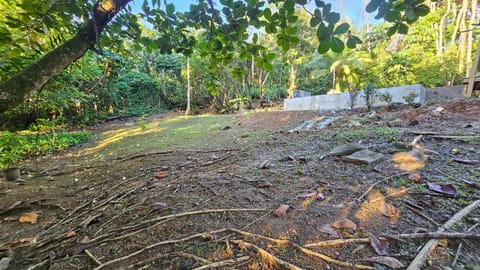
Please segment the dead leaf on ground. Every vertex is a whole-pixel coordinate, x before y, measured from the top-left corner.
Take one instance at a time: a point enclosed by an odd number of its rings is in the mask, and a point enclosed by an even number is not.
[[[392,158],[392,159],[395,164],[395,168],[399,169],[403,171],[416,171],[424,167],[425,166],[425,162],[420,158],[416,156],[409,152],[401,152],[399,153],[395,153]]]
[[[157,173],[154,175],[154,178],[158,179],[162,179],[167,177],[167,172],[163,171],[161,171]]]
[[[154,202],[151,204],[151,208],[155,210],[160,210],[164,209],[168,207],[168,204],[163,202]]]
[[[373,233],[369,233],[370,243],[378,255],[384,256],[389,255],[388,241],[381,239],[380,239],[375,235]]]
[[[75,243],[73,244],[65,250],[65,252],[66,254],[71,256],[78,255],[84,251],[84,250],[94,246],[97,244],[93,243],[83,244],[81,243]]]
[[[422,179],[421,175],[419,175],[421,174],[417,172],[413,172],[409,174],[408,178],[414,182],[415,183],[420,183]]]
[[[312,192],[306,192],[302,193],[297,196],[299,198],[306,199],[304,198],[316,199],[318,194],[317,190]]]
[[[65,233],[61,236],[62,239],[66,239],[76,236],[76,232],[74,231],[69,231]]]
[[[258,188],[266,188],[271,187],[274,185],[269,182],[265,181],[261,181],[257,183],[256,186]]]
[[[85,227],[92,223],[95,219],[99,217],[101,215],[97,215],[93,216],[89,216],[85,219],[79,224],[81,227]]]
[[[452,184],[448,183],[432,183],[428,182],[427,185],[428,189],[441,194],[449,195],[455,197],[456,197],[459,195],[457,190],[456,189]]]
[[[274,216],[278,217],[282,217],[286,215],[286,213],[290,207],[290,205],[281,205],[281,206],[277,208],[277,209],[273,211]]]
[[[397,214],[397,210],[395,206],[386,202],[383,202],[380,206],[380,211],[384,216],[389,217],[395,217]]]
[[[394,258],[385,256],[383,257],[374,257],[363,259],[363,261],[368,262],[377,263],[382,264],[394,269],[398,269],[406,267],[401,263],[401,262]]]
[[[36,224],[39,215],[37,213],[31,212],[27,212],[29,213],[25,213],[19,218],[19,222],[22,223],[27,223]]]
[[[382,173],[384,170],[382,165],[380,164],[378,164],[374,166],[373,171],[380,173]]]
[[[334,222],[330,224],[333,228],[338,229],[345,229],[349,230],[354,231],[357,229],[357,225],[352,221],[348,219],[344,219],[342,220],[341,220]]]
[[[321,231],[335,238],[338,238],[339,236],[337,231],[329,224],[326,224],[320,228],[320,232]]]
[[[478,183],[464,179],[463,178],[463,182],[468,186],[474,188],[480,188],[480,185]]]

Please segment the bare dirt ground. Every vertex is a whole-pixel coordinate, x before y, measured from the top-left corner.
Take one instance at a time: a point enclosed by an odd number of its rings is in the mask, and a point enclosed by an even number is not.
[[[144,131],[133,121],[119,121],[105,124],[93,130],[97,135],[95,141],[67,152],[25,161],[22,165],[25,176],[22,181],[0,183],[0,269],[52,269],[374,269],[407,268],[429,239],[440,239],[427,255],[426,264],[418,269],[480,269],[480,209],[475,209],[446,230],[444,236],[419,234],[426,232],[435,232],[458,212],[480,199],[480,99],[470,99],[413,108],[381,109],[374,114],[364,111],[328,113],[271,111],[232,116],[177,117],[176,113],[151,117]],[[360,165],[346,162],[340,157],[327,155],[333,147],[347,143],[356,143],[385,155],[385,161],[375,165]],[[420,168],[411,172],[398,169],[399,163],[412,160],[392,161],[392,154],[410,152],[414,138],[422,151]],[[342,117],[322,130],[287,131],[311,119],[323,120],[333,116]],[[28,212],[39,216],[35,224],[18,222]],[[442,194],[428,189],[428,184],[444,184]],[[283,205],[285,211],[275,210]]]

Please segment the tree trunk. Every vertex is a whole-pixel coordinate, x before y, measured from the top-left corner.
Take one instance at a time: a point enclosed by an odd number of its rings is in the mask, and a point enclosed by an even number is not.
[[[474,24],[476,23],[475,18],[476,14],[477,0],[472,0],[471,3],[471,13],[469,25],[468,30],[469,28],[467,41],[466,64],[466,77],[468,77],[469,73],[472,68],[472,56],[473,40],[474,42],[473,36],[473,32]]]
[[[455,23],[454,30],[451,37],[451,43],[454,44],[456,39],[457,34],[461,25],[464,20],[465,15],[467,10],[468,4],[468,0],[463,0],[462,2],[462,6],[460,10],[457,14]]]
[[[465,68],[465,59],[467,48],[467,42],[468,34],[466,28],[466,14],[468,7],[468,0],[463,0],[462,3],[461,15],[459,15],[460,19],[459,27],[460,31],[459,55],[458,69],[458,73],[460,74],[464,72]]]
[[[188,56],[187,58],[187,105],[185,115],[187,115],[187,116],[191,114],[191,93],[190,76],[190,61]]]
[[[451,0],[447,0],[447,9],[445,13],[442,17],[440,21],[439,30],[439,38],[438,40],[439,46],[437,49],[437,56],[441,59],[445,45],[444,36],[445,22],[447,17],[450,12],[451,8]]]
[[[0,84],[0,114],[17,106],[25,101],[28,96],[35,91],[39,91],[52,79],[75,61],[83,56],[89,48],[93,46],[98,39],[98,36],[117,13],[121,11],[131,0],[104,0],[97,3],[93,9],[93,18],[89,20],[85,26],[77,32],[75,36],[50,52],[34,63],[24,69],[9,79]]]

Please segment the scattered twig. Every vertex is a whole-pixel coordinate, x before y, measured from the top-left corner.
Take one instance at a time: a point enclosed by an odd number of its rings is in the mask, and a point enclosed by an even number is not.
[[[439,135],[439,133],[438,132],[430,131],[408,131],[408,133],[410,133],[414,135]]]
[[[473,139],[480,139],[480,136],[462,136],[444,135],[432,135],[428,137],[430,138],[437,139],[443,139],[460,140],[467,141]]]
[[[420,211],[411,206],[407,204],[404,204],[405,207],[416,214],[433,224],[437,226],[438,227],[442,225],[440,224],[431,218]]]
[[[89,257],[98,265],[102,265],[102,262],[98,259],[87,249],[84,250],[84,251],[87,255]]]
[[[216,163],[220,162],[227,159],[228,158],[232,156],[228,155],[224,156],[226,157],[219,158],[214,160],[208,161],[204,163],[200,164],[200,166],[207,166],[212,165]]]
[[[230,231],[235,232],[244,236],[250,237],[254,239],[263,239],[274,243],[281,246],[290,246],[307,255],[318,257],[326,262],[338,265],[345,267],[359,269],[376,269],[373,267],[363,265],[359,265],[351,263],[340,261],[332,258],[328,256],[308,249],[296,243],[289,240],[277,239],[272,238],[261,235],[255,234],[240,230],[236,229],[229,229]]]
[[[192,259],[202,264],[211,264],[212,262],[206,259],[200,257],[193,254],[182,252],[173,252],[175,253],[171,253],[171,255],[175,255],[178,256]]]
[[[480,160],[475,160],[463,159],[455,158],[452,160],[458,163],[466,164],[471,165],[475,165],[480,164]]]
[[[428,256],[432,249],[437,243],[437,240],[429,240],[420,251],[415,258],[410,264],[406,270],[418,270],[422,269],[426,261]],[[477,200],[468,206],[464,208],[447,221],[446,223],[437,230],[437,232],[443,232],[451,227],[470,213],[480,205],[480,200]]]
[[[404,239],[480,239],[480,235],[475,234],[459,233],[452,233],[430,232],[425,233],[421,233],[403,234],[396,235],[386,234],[382,234],[377,236],[391,239],[404,242],[403,238]],[[370,243],[370,238],[352,238],[350,239],[343,239],[327,240],[313,243],[305,244],[304,247],[321,247],[342,245],[352,243],[359,243],[366,244]]]
[[[407,175],[410,173],[408,172],[404,172],[402,173],[386,177],[383,179],[378,181],[373,184],[359,197],[356,200],[351,202],[351,203],[360,202],[362,201],[364,197],[368,195],[373,189],[375,186],[385,181],[387,181],[393,178],[402,176]]]
[[[455,255],[454,259],[452,263],[452,267],[455,267],[457,261],[460,253],[463,246],[463,242],[460,242]],[[480,225],[480,223],[476,223],[476,224],[470,227],[467,231],[468,232],[472,231],[474,229],[478,226]]]
[[[271,266],[275,266],[283,268],[281,269],[294,270],[304,270],[288,262],[282,260],[271,254],[265,250],[251,243],[246,242],[241,240],[232,240],[232,242],[240,246],[241,248],[248,249],[252,250],[258,253],[260,257],[266,260],[270,264],[275,264]],[[273,268],[277,269],[276,267]]]
[[[97,270],[102,269],[106,267],[128,259],[136,256],[144,252],[163,245],[174,244],[176,244],[188,241],[197,238],[207,238],[213,234],[216,234],[221,233],[226,231],[226,229],[218,229],[220,230],[215,230],[213,231],[200,233],[188,236],[187,237],[175,240],[169,240],[158,242],[154,244],[145,247],[136,251],[125,256],[114,259],[101,264],[97,267],[94,269]]]
[[[250,256],[242,256],[242,257],[231,259],[226,260],[213,263],[195,268],[191,269],[194,270],[201,270],[215,268],[222,267],[238,263],[241,263],[250,260]]]
[[[48,259],[44,260],[34,265],[30,266],[27,270],[33,270],[41,267],[47,264],[50,260],[51,259]]]

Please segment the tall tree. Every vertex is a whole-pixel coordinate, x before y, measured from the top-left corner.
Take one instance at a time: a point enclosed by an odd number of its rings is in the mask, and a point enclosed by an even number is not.
[[[265,7],[265,1],[243,1],[223,0],[221,9],[216,7],[212,0],[199,0],[198,4],[192,5],[190,12],[183,13],[175,12],[175,5],[164,2],[166,7],[159,9],[162,1],[152,0],[150,7],[146,0],[143,9],[146,20],[158,30],[160,35],[156,40],[142,39],[137,35],[139,29],[135,23],[116,27],[114,31],[133,37],[135,41],[149,43],[151,47],[157,47],[161,53],[173,50],[188,53],[195,40],[186,31],[187,27],[207,29],[208,38],[203,50],[213,63],[210,67],[218,66],[219,63],[231,61],[235,50],[248,58],[257,51],[266,48],[248,42],[247,27],[252,26],[259,28],[264,27],[267,33],[274,34],[279,44],[285,51],[298,41],[292,24],[297,20],[295,13],[295,5],[307,5],[307,0],[266,0],[276,8]],[[40,89],[65,68],[84,55],[87,50],[94,47],[104,29],[131,0],[99,0],[93,6],[84,26],[80,28],[74,36],[13,76],[0,83],[0,114],[23,102],[31,93]],[[315,2],[316,7],[310,22],[316,30],[319,43],[318,51],[323,53],[329,50],[342,51],[345,46],[344,37],[348,47],[353,48],[361,41],[348,33],[349,27],[344,24],[337,24],[340,20],[340,14],[331,10],[331,5],[319,0]],[[393,23],[389,33],[400,32],[405,34],[408,30],[407,23],[412,23],[429,12],[428,7],[420,0],[415,0],[402,2],[379,0],[371,0],[367,6],[367,11],[372,12],[378,11],[377,18],[383,17],[388,21]],[[85,2],[75,1],[72,7],[85,6]],[[71,10],[62,10],[59,14],[71,12]],[[215,85],[212,80],[207,86]],[[127,16],[129,21],[136,18]],[[110,34],[115,37],[115,32]],[[16,4],[13,0],[10,4]]]

